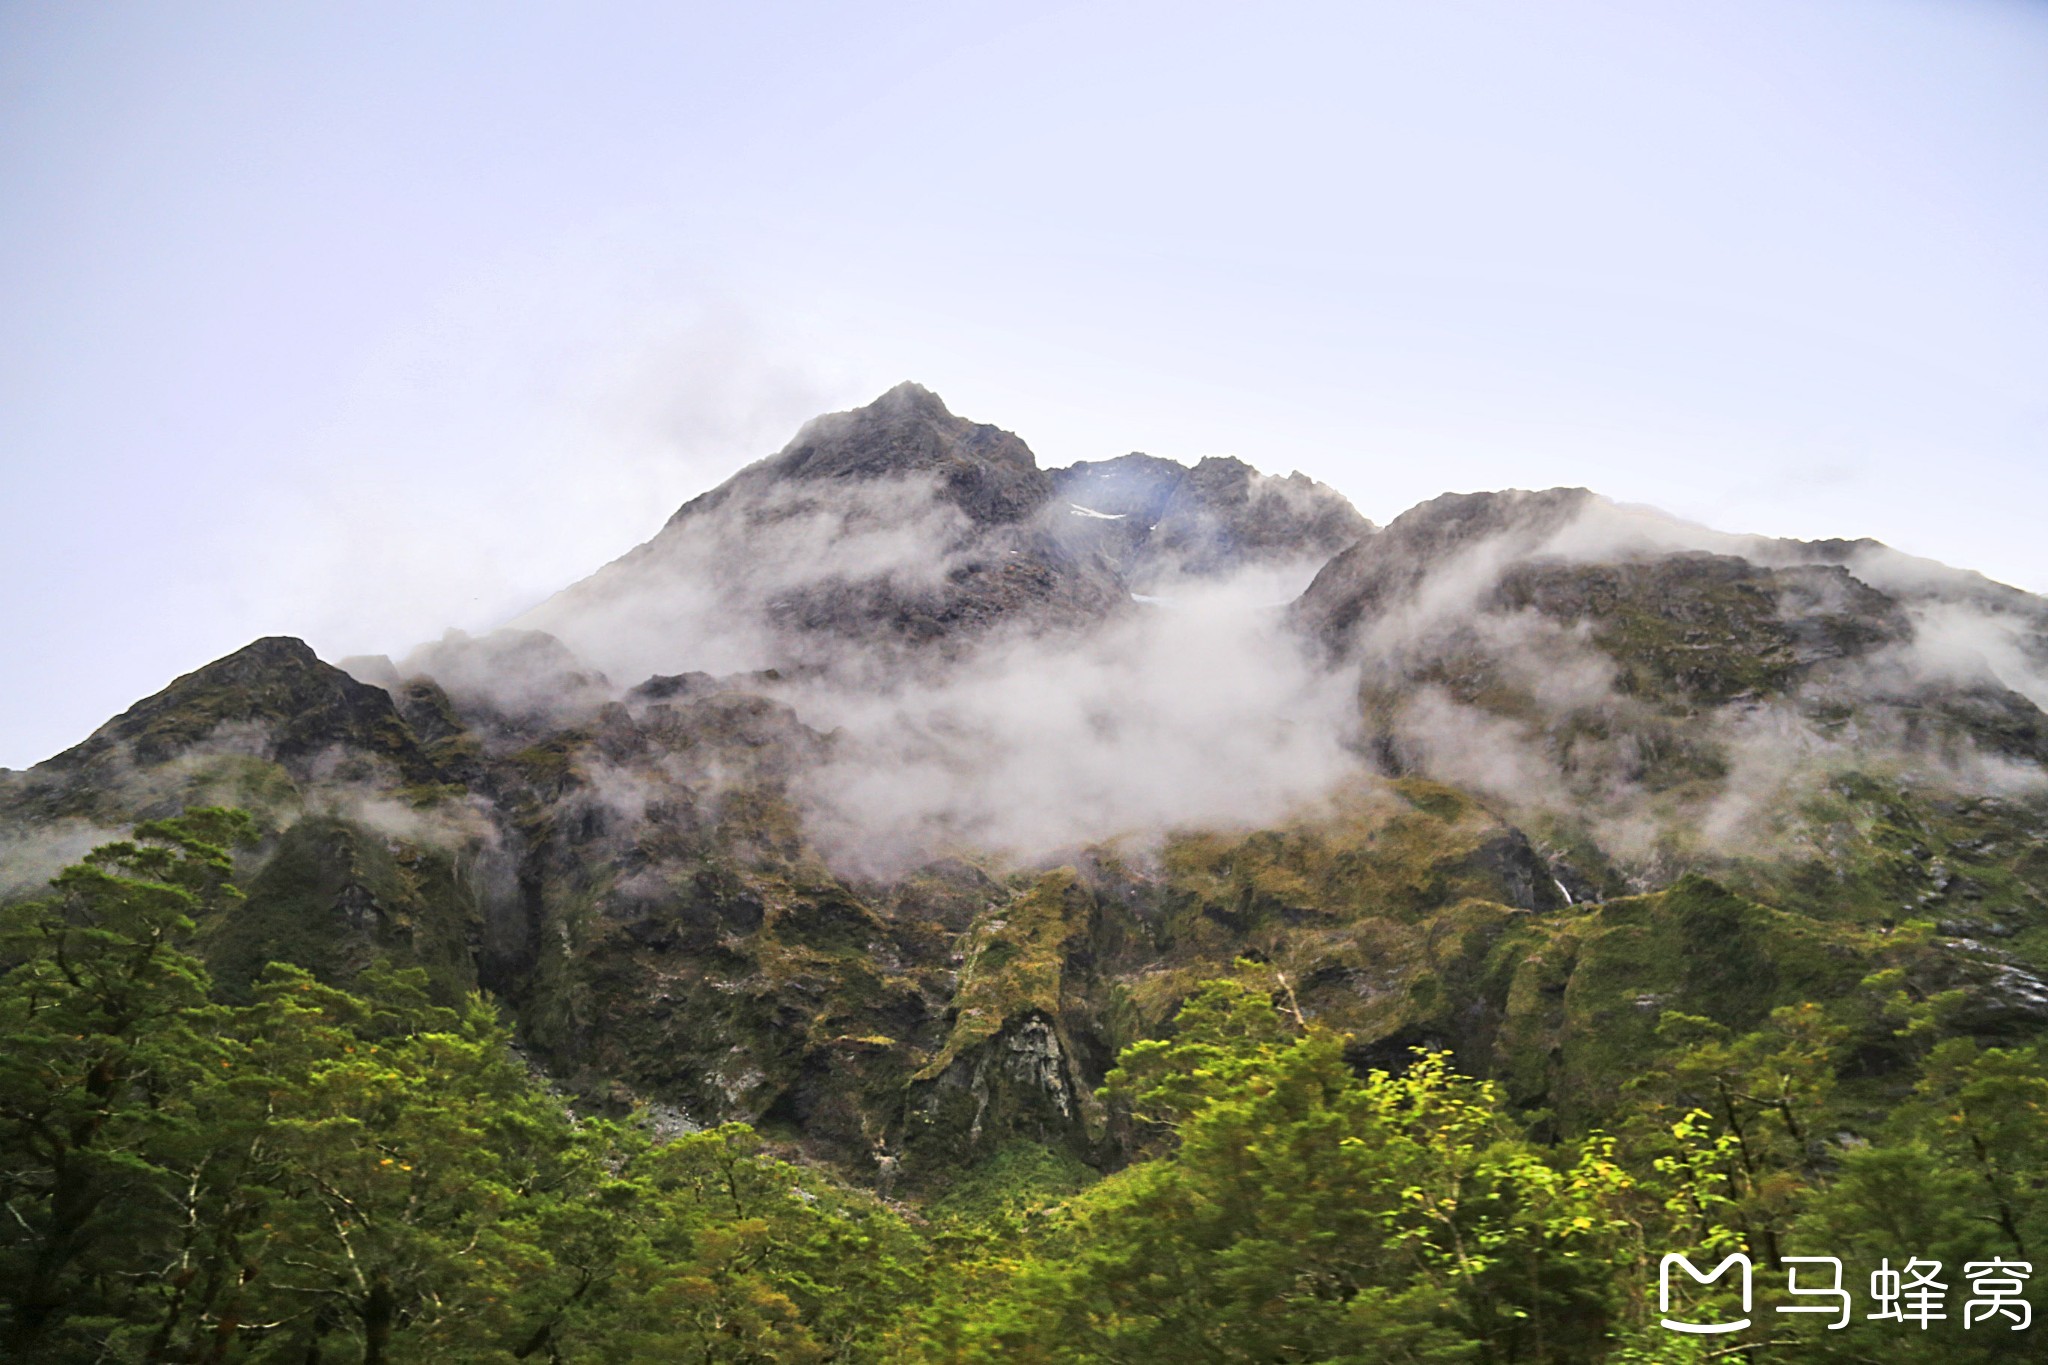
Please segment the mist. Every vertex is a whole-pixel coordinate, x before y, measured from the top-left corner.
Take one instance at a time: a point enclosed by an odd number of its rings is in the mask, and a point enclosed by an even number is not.
[[[514,627],[546,631],[608,676],[630,683],[657,675],[700,671],[723,674],[787,664],[815,648],[777,629],[773,616],[781,598],[799,588],[836,582],[869,584],[909,592],[934,588],[967,547],[971,528],[961,510],[940,499],[930,477],[908,476],[833,486],[824,492],[804,485],[775,484],[680,514],[660,536],[515,620]]]
[[[948,851],[975,850],[1017,860],[1115,836],[1150,837],[1179,826],[1247,826],[1270,821],[1362,770],[1353,751],[1350,684],[1317,666],[1285,627],[1281,608],[1304,588],[1318,563],[1257,561],[1226,574],[1160,573],[1092,629],[1054,629],[1021,621],[943,648],[895,648],[874,630],[794,631],[785,620],[792,601],[847,592],[861,602],[918,600],[945,589],[950,571],[969,558],[997,563],[1042,551],[1066,505],[1023,527],[974,527],[927,476],[828,484],[771,483],[680,514],[662,536],[520,619],[521,626],[548,630],[619,685],[691,672],[723,675],[778,668],[780,679],[742,682],[794,707],[803,724],[830,735],[828,757],[793,782],[811,840],[837,869],[864,876],[889,875]]]
[[[1270,603],[1271,575],[1183,588],[1170,601],[1127,613],[1080,640],[1023,637],[993,643],[934,679],[912,678],[872,693],[813,684],[791,692],[800,713],[839,732],[830,761],[805,777],[799,790],[821,847],[833,861],[871,875],[899,871],[946,849],[976,849],[1022,858],[1122,837],[1139,843],[1179,827],[1239,828],[1270,824],[1365,770],[1356,753],[1353,690],[1344,676],[1318,668]]]
[[[745,746],[792,744],[801,757],[775,766],[813,847],[840,875],[887,878],[950,852],[1030,863],[1106,840],[1142,847],[1177,829],[1275,826],[1339,788],[1414,772],[1461,786],[1534,831],[1575,828],[1617,867],[1646,883],[1692,858],[1736,858],[1798,839],[1786,815],[1832,774],[1861,769],[1975,793],[2029,794],[2045,789],[2038,760],[1983,747],[1966,728],[1927,725],[1925,697],[1962,691],[1991,705],[2038,706],[2048,695],[2043,603],[1979,577],[1863,542],[1802,542],[1723,532],[1585,494],[1502,495],[1501,507],[1446,538],[1424,527],[1413,564],[1394,559],[1388,587],[1333,655],[1312,650],[1288,611],[1323,565],[1311,560],[1260,560],[1205,574],[1178,560],[1154,561],[1137,590],[1083,625],[1024,616],[925,645],[906,644],[883,627],[897,606],[939,602],[968,568],[1057,552],[1087,559],[1119,518],[1057,500],[1022,524],[976,524],[930,473],[807,482],[770,477],[765,462],[678,514],[657,538],[517,620],[518,629],[421,648],[396,673],[433,675],[481,729],[587,722],[612,701],[648,717],[648,679],[690,676],[691,695],[759,693],[791,715],[746,720],[758,733],[733,750],[638,762],[585,761],[587,795],[629,826],[683,799],[713,810],[722,790],[761,778]],[[1717,555],[1775,596],[1763,624],[1805,644],[1785,689],[1684,709],[1633,690],[1596,619],[1508,601],[1502,585],[1532,567],[1655,564],[1675,555]],[[1852,621],[1851,643],[1831,646],[1814,622]]]
[[[2048,603],[1967,572],[1908,556],[1874,542],[1803,542],[1715,531],[1655,511],[1591,498],[1560,523],[1533,514],[1453,548],[1422,568],[1411,588],[1356,625],[1347,641],[1368,698],[1366,739],[1400,771],[1426,774],[1480,794],[1505,815],[1537,829],[1575,827],[1639,884],[1648,885],[1694,859],[1738,859],[1788,851],[1801,837],[1797,813],[1829,777],[1852,770],[1963,794],[2032,797],[2048,794],[2041,757],[1991,748],[1943,707],[1975,706],[2027,723],[2048,700]],[[1501,602],[1500,586],[1518,566],[1641,564],[1683,554],[1729,556],[1781,574],[1772,620],[1797,640],[1826,635],[1815,624],[1852,619],[1868,638],[1814,646],[1781,693],[1746,694],[1676,712],[1664,701],[1631,693],[1588,618],[1570,621]]]

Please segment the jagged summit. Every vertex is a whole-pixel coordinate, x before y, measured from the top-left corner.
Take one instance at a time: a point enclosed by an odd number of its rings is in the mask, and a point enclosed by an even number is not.
[[[1341,494],[1296,472],[1283,479],[1268,476],[1232,457],[1206,457],[1191,468],[1170,460],[1135,452],[1112,460],[1080,463],[1053,472],[1055,495],[1080,522],[1066,527],[1070,539],[1087,538],[1112,559],[1135,590],[1154,591],[1181,580],[1212,578],[1253,567],[1313,567],[1372,532],[1373,526]]]
[[[1360,622],[1405,592],[1411,592],[1424,578],[1464,551],[1483,544],[1500,561],[1532,554],[1596,500],[1594,494],[1584,488],[1557,488],[1540,491],[1513,490],[1445,494],[1403,512],[1377,534],[1361,539],[1330,560],[1319,572],[1294,609],[1297,622],[1328,649],[1342,650]]]
[[[934,481],[936,495],[962,510],[976,524],[1014,523],[1036,509],[1050,493],[1050,481],[1025,443],[1010,432],[953,415],[938,395],[916,383],[905,381],[863,407],[813,418],[785,448],[679,509],[672,521],[700,516],[736,497],[757,496],[778,484],[894,480],[923,477]]]
[[[308,778],[333,754],[348,756],[335,772],[375,761],[404,781],[436,781],[441,776],[402,722],[390,694],[322,661],[306,643],[294,637],[265,637],[179,678],[106,723],[85,740],[11,780],[0,798],[0,810],[49,816],[89,814],[105,808],[127,818],[147,812],[171,793],[149,783],[131,789],[130,775],[192,758],[196,752],[261,760]]]
[[[1371,528],[1339,494],[1302,476],[1273,479],[1234,459],[1206,459],[1193,468],[1143,455],[1044,471],[1025,442],[1006,430],[955,415],[930,389],[903,383],[863,407],[814,419],[783,449],[682,507],[656,537],[515,623],[552,633],[603,671],[623,678],[702,671],[720,674],[898,650],[957,652],[994,632],[1079,631],[1116,616],[1161,584],[1260,567],[1297,575],[1290,596],[1328,556]]]

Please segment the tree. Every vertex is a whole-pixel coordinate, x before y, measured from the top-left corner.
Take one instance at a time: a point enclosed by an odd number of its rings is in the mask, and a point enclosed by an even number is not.
[[[1352,1072],[1339,1036],[1291,1021],[1242,985],[1209,982],[1190,999],[1170,1040],[1127,1048],[1108,1090],[1177,1135],[1174,1151],[1109,1179],[1072,1202],[1066,1247],[1029,1265],[960,1358],[1038,1361],[1315,1361],[1322,1362],[1587,1359],[1598,1351],[1609,1313],[1606,1295],[1633,1184],[1602,1142],[1562,1171],[1517,1137],[1491,1085],[1456,1075],[1443,1053],[1420,1053],[1402,1074]]]
[[[877,1201],[763,1153],[760,1138],[744,1125],[730,1124],[643,1149],[622,1172],[642,1190],[636,1236],[622,1256],[610,1309],[576,1359],[751,1363],[887,1360],[878,1340],[911,1306],[922,1269],[915,1240],[905,1222]]]
[[[1623,1089],[1638,1104],[1632,1135],[1638,1151],[1666,1150],[1666,1170],[1687,1169],[1700,1144],[1680,1153],[1692,1135],[1711,1142],[1727,1196],[1721,1212],[1769,1266],[1778,1266],[1788,1251],[1785,1235],[1811,1188],[1820,1183],[1831,1156],[1823,1137],[1836,1083],[1836,1065],[1849,1033],[1814,1003],[1774,1009],[1766,1029],[1738,1035],[1710,1019],[1668,1010],[1660,1017],[1657,1036],[1669,1046],[1662,1059]],[[1675,1145],[1663,1141],[1667,1132],[1678,1139]]]
[[[198,917],[234,901],[229,849],[250,837],[250,820],[242,812],[202,809],[138,826],[133,839],[99,847],[54,879],[49,897],[0,910],[0,960],[12,965],[0,985],[0,1200],[7,1214],[0,1228],[0,1342],[14,1359],[63,1351],[51,1338],[62,1317],[80,1325],[120,1310],[136,1277],[147,1274],[172,1209],[156,1151],[186,1119],[171,1098],[218,1061],[203,966],[179,945]]]

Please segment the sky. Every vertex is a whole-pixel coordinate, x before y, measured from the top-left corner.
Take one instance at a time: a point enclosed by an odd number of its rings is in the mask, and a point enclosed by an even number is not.
[[[299,635],[329,659],[497,625],[651,535],[681,502],[783,444],[806,418],[917,379],[963,414],[1017,431],[1047,466],[1141,450],[1189,461],[1217,453],[1330,482],[1378,522],[1440,492],[1579,484],[1735,532],[1872,537],[2039,592],[2048,581],[2048,4],[1985,0],[1718,0],[1714,3],[981,4],[95,4],[0,0],[0,766],[32,765],[174,678],[265,634]]]

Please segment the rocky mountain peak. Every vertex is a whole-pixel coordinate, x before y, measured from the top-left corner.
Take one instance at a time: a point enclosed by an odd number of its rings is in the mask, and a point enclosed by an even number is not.
[[[265,637],[182,677],[112,720],[79,745],[52,760],[57,765],[80,763],[118,746],[127,746],[134,761],[147,764],[168,758],[183,745],[225,723],[245,722],[274,728],[274,742],[291,753],[307,750],[328,730],[349,731],[378,724],[389,697],[319,659],[306,643],[294,637]]]
[[[861,408],[815,417],[784,449],[677,511],[677,521],[720,505],[733,497],[791,483],[811,485],[841,481],[863,482],[924,477],[934,480],[936,495],[961,509],[976,525],[1012,524],[1030,515],[1050,494],[1052,483],[1025,442],[1008,431],[955,416],[935,392],[906,381]]]
[[[1298,625],[1330,651],[1342,652],[1359,623],[1418,586],[1424,578],[1463,551],[1489,542],[1502,546],[1509,557],[1531,553],[1597,500],[1584,488],[1557,488],[1543,491],[1512,490],[1446,494],[1404,512],[1376,534],[1360,539],[1325,565],[1292,610]]]
[[[107,722],[81,743],[11,780],[0,807],[18,814],[71,815],[100,809],[147,810],[162,798],[151,771],[195,761],[195,755],[235,755],[270,762],[301,775],[310,774],[332,755],[346,753],[359,762],[380,764],[405,781],[434,781],[440,776],[405,727],[389,693],[323,661],[299,638],[267,636],[180,678]]]
[[[955,415],[933,391],[906,382],[862,407],[816,418],[785,447],[681,508],[658,536],[517,622],[559,637],[581,658],[619,679],[700,671],[729,673],[910,649],[950,654],[997,629],[1037,633],[1082,629],[1132,608],[1132,597],[1187,578],[1212,578],[1251,568],[1288,580],[1278,595],[1291,596],[1321,562],[1371,528],[1340,494],[1301,475],[1273,479],[1232,458],[1210,458],[1193,467],[1139,453],[1047,471],[1017,435]]]
[[[1180,580],[1213,578],[1248,569],[1320,564],[1374,529],[1341,494],[1296,472],[1284,479],[1268,476],[1234,457],[1206,457],[1191,468],[1170,460],[1135,452],[1109,461],[1081,462],[1053,473],[1056,500],[1066,503],[1063,530],[1068,541],[1085,541],[1116,564],[1135,590],[1148,591]]]

